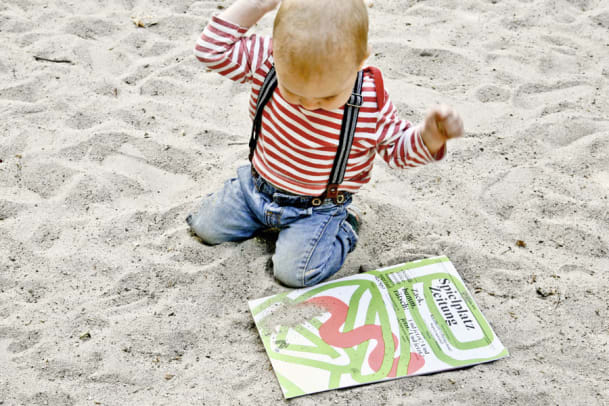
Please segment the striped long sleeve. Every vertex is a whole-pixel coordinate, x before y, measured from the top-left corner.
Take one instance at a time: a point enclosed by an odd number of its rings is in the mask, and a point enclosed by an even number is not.
[[[386,91],[385,96],[386,103],[379,110],[376,133],[378,142],[377,147],[377,151],[382,158],[388,163],[390,167],[405,168],[421,166],[444,157],[445,151],[444,147],[433,156],[432,156],[422,139],[419,126],[413,126],[409,121],[401,119],[397,116],[397,112]]]
[[[243,83],[251,81],[254,73],[271,54],[271,40],[267,37],[252,35],[245,38],[246,29],[214,16],[196,43],[194,52],[197,59],[210,69],[232,80]]]

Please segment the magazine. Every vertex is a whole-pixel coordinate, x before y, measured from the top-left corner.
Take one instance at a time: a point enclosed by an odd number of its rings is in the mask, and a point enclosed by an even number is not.
[[[249,302],[250,309],[285,398],[290,398],[322,391],[453,369],[495,360],[507,356],[508,352],[483,316],[453,265],[447,257],[436,257],[389,267],[319,284],[312,287],[295,290]]]

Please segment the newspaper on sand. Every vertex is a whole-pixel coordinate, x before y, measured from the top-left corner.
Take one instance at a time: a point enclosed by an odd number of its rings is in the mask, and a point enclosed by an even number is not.
[[[499,359],[508,355],[507,349],[503,346],[478,308],[458,273],[447,257],[437,257],[393,266],[324,283],[308,288],[295,290],[248,302],[255,322],[285,397],[288,398],[333,389],[458,368]]]

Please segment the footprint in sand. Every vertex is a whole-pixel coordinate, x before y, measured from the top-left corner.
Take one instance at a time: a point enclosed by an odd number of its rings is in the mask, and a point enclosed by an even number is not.
[[[50,162],[39,162],[36,159],[28,160],[27,164],[23,165],[22,174],[22,181],[24,186],[31,191],[35,192],[43,198],[48,198],[54,195],[60,188],[68,183],[79,172],[58,164]]]
[[[10,329],[6,329],[0,330],[0,338],[10,339],[11,341],[7,348],[8,352],[15,354],[21,353],[30,349],[40,342],[42,333],[38,330],[20,330],[12,328]]]
[[[14,81],[11,85],[0,88],[0,100],[16,101],[21,102],[34,103],[38,101],[42,94],[41,83],[45,83],[50,80],[50,76],[47,74],[38,74],[31,78],[26,80]]]
[[[410,47],[390,42],[372,42],[376,57],[382,62],[382,66],[397,66],[400,70],[393,70],[389,68],[384,72],[384,76],[391,78],[402,78],[408,75],[418,76],[436,81],[451,83],[459,82],[459,84],[474,83],[479,79],[475,67],[477,63],[464,55],[445,49],[419,48]]]
[[[89,16],[74,16],[76,17],[68,18],[61,31],[74,35],[82,39],[89,40],[98,40],[108,36],[112,36],[121,29],[117,24],[112,22],[107,19],[102,19]]]
[[[591,85],[585,82],[577,81],[561,81],[550,84],[538,83],[527,83],[519,87],[516,91],[514,97],[514,106],[527,109],[536,108],[549,104],[555,103],[556,100],[578,100],[589,98],[594,95],[595,88]]]
[[[475,97],[483,103],[498,102],[505,102],[509,100],[511,95],[511,91],[505,88],[493,85],[487,85],[483,85],[477,88],[475,92]]]

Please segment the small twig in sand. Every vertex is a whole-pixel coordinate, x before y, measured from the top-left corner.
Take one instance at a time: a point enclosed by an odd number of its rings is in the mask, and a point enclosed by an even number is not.
[[[561,303],[561,296],[559,292],[558,295],[558,299],[555,305],[555,310]]]
[[[38,56],[34,56],[34,59],[37,61],[43,61],[55,63],[66,63],[73,64],[73,62],[69,60],[61,59],[51,59]]]
[[[142,18],[132,17],[131,19],[134,24],[135,24],[137,28],[147,28],[158,24],[159,23],[153,19],[155,18],[149,17]],[[143,21],[145,20],[150,20],[148,21]]]

